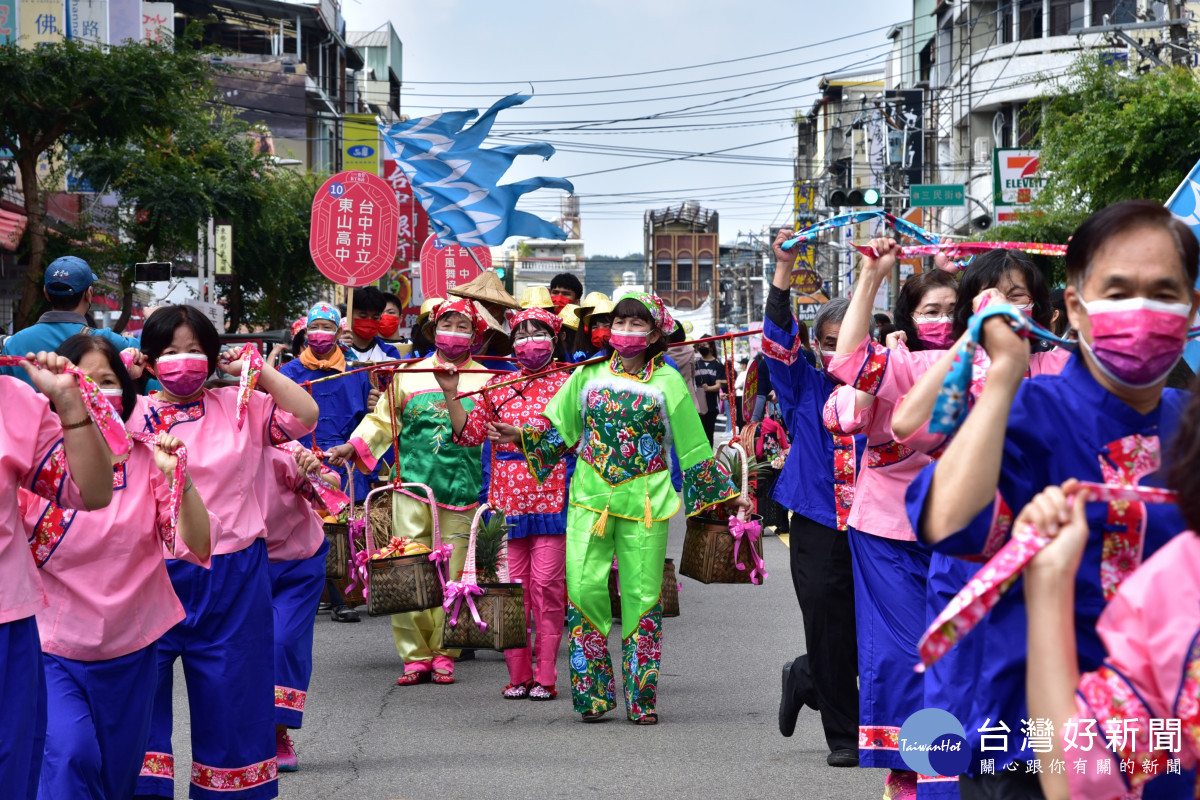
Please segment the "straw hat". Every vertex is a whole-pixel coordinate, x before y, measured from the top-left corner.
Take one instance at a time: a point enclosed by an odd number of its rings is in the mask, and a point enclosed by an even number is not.
[[[421,305],[417,321],[418,326],[423,325],[431,313],[435,309],[445,302],[444,298],[435,298],[427,298]]]
[[[521,304],[512,296],[505,291],[502,281],[494,270],[484,270],[480,275],[468,282],[449,289],[449,294],[474,300],[501,305],[518,311],[522,308]]]
[[[546,286],[528,286],[524,291],[519,302],[523,310],[533,307],[537,307],[549,310],[556,308],[549,290]]]
[[[578,331],[579,327],[582,322],[582,310],[580,306],[573,304],[568,304],[562,308],[559,314],[563,321],[563,326],[573,331]]]
[[[581,316],[585,317],[595,314],[611,314],[616,306],[609,296],[601,292],[594,291],[587,294],[580,302],[581,312]]]

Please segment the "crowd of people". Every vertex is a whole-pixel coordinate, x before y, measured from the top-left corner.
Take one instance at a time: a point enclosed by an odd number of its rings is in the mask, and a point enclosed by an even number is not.
[[[822,304],[810,330],[793,315],[791,230],[779,231],[759,355],[735,371],[706,336],[694,347],[661,299],[646,292],[590,293],[569,273],[512,298],[492,272],[424,304],[410,338],[399,335],[401,300],[371,287],[354,291],[348,309],[317,302],[293,328],[290,361],[223,346],[213,323],[191,305],[162,306],[135,339],[92,328],[85,317],[95,276],[80,258],[61,258],[47,267],[44,290],[53,310],[4,341],[0,435],[0,664],[0,786],[12,798],[174,797],[176,777],[171,743],[174,662],[182,661],[191,720],[191,797],[274,798],[278,773],[300,767],[290,732],[301,727],[312,668],[313,624],[321,602],[340,623],[359,619],[327,575],[323,514],[389,484],[391,532],[433,548],[435,524],[446,548],[446,580],[463,579],[468,535],[481,504],[505,515],[508,577],[522,584],[530,642],[506,652],[505,700],[554,701],[560,687],[556,663],[565,629],[572,709],[589,723],[617,708],[617,672],[609,652],[612,570],[619,580],[621,696],[629,722],[657,725],[667,524],[676,514],[730,517],[754,508],[789,538],[790,564],[808,650],[783,666],[779,732],[790,737],[805,706],[819,713],[832,767],[885,767],[884,798],[1193,797],[1200,724],[1200,540],[1200,405],[1180,358],[1199,302],[1200,243],[1159,204],[1132,200],[1100,211],[1076,230],[1065,256],[1066,287],[1054,298],[1040,269],[1020,250],[990,250],[953,274],[945,258],[906,280],[891,314],[878,319],[871,306],[901,252],[894,239],[872,239],[851,296]],[[1001,586],[990,610],[922,672],[921,635],[989,559],[1012,542],[1039,542],[1022,581]],[[441,607],[391,616],[402,686],[454,683],[459,652],[444,642]],[[969,755],[955,774],[917,774],[900,728],[924,708],[942,709],[961,722]],[[722,406],[732,431],[751,428],[750,450],[777,469],[759,478],[757,497],[744,496],[712,446]],[[1098,745],[1080,753],[1068,732],[1091,726]],[[1174,719],[1176,740],[1151,736]],[[998,732],[1013,733],[1014,746],[994,747]],[[1104,734],[1117,719],[1128,735]]]

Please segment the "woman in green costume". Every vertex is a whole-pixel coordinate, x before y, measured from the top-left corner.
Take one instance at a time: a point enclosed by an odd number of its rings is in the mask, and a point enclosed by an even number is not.
[[[490,432],[494,441],[521,443],[531,471],[541,482],[565,453],[576,447],[579,461],[570,486],[566,549],[568,646],[574,707],[588,723],[615,707],[615,680],[606,640],[612,625],[608,583],[614,552],[618,563],[622,614],[622,670],[628,719],[639,724],[657,723],[656,696],[661,650],[661,591],[669,520],[681,506],[671,483],[670,456],[672,444],[682,470],[685,513],[690,516],[726,501],[739,508],[745,506],[724,467],[716,462],[683,377],[664,362],[665,339],[674,324],[659,297],[643,293],[626,294],[615,307],[608,361],[580,367],[551,400],[543,415],[553,424],[547,431],[496,424]]]

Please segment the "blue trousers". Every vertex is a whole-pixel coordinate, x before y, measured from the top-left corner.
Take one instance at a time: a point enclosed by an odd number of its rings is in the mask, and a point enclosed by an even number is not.
[[[123,800],[133,794],[145,752],[158,669],[156,647],[152,644],[128,655],[101,661],[79,661],[48,654],[44,655],[47,690],[47,735],[37,800]]]
[[[261,540],[239,552],[214,556],[210,571],[176,559],[167,564],[172,582],[187,616],[158,641],[158,680],[149,739],[136,794],[174,798],[174,760],[171,746],[174,661],[181,658],[189,696],[193,763],[189,796],[195,800],[266,800],[278,796],[274,730],[273,653],[266,643],[272,640],[271,596],[265,543]]]
[[[301,728],[309,682],[311,677],[315,614],[326,580],[325,560],[330,546],[326,540],[311,558],[269,564],[274,620],[274,695],[276,724],[294,728]]]
[[[35,800],[44,749],[47,719],[46,702],[46,686],[43,668],[43,658],[35,617],[0,624],[0,792],[14,800]]]
[[[924,707],[923,677],[912,669],[918,660],[916,645],[925,627],[926,582],[931,554],[918,543],[882,538],[850,529],[849,534],[855,589],[855,608],[858,643],[859,688],[859,766],[908,770],[897,749],[899,729],[909,716]]]

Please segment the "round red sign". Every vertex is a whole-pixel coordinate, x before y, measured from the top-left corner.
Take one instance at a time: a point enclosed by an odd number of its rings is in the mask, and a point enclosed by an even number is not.
[[[439,297],[444,298],[448,297],[448,290],[470,281],[482,272],[471,255],[472,251],[484,268],[489,269],[492,263],[490,249],[486,247],[475,247],[468,249],[456,243],[443,244],[438,241],[436,234],[432,234],[425,240],[420,253],[422,292],[424,299]]]
[[[352,170],[339,173],[328,179],[317,192],[313,200],[310,233],[310,251],[313,261],[322,274],[337,284],[353,287],[365,286],[378,280],[391,267],[396,251],[399,211],[393,190],[381,177],[361,170]]]

